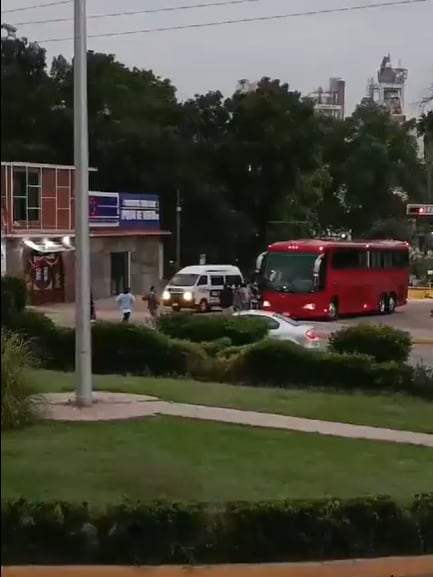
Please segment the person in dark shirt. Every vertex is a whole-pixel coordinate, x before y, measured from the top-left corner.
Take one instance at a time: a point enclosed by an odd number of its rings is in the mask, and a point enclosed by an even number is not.
[[[230,313],[232,312],[233,302],[233,292],[231,287],[226,283],[223,288],[220,294],[220,305],[223,311],[223,312]]]

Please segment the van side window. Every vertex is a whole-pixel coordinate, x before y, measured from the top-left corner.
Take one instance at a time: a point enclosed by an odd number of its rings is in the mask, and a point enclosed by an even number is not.
[[[238,286],[242,284],[242,279],[240,275],[226,275],[226,283],[230,285],[233,285]]]
[[[207,285],[208,283],[208,279],[206,275],[201,275],[199,279],[197,285],[200,286]]]
[[[224,277],[222,276],[218,276],[210,275],[210,279],[212,287],[213,286],[223,286],[224,284]]]

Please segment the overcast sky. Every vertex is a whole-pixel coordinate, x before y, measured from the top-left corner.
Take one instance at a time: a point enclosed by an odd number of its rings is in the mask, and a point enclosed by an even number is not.
[[[364,95],[368,78],[375,75],[383,56],[390,53],[394,65],[402,64],[408,71],[406,101],[408,114],[417,114],[417,104],[433,82],[433,0],[423,3],[333,14],[326,14],[185,30],[136,34],[104,38],[89,38],[88,46],[91,50],[114,53],[119,60],[129,65],[152,69],[158,75],[170,78],[178,90],[178,98],[186,98],[196,93],[219,89],[226,95],[232,93],[240,77],[255,80],[263,76],[275,77],[289,83],[291,88],[307,92],[326,85],[330,76],[344,77],[347,88],[347,106],[349,113]],[[255,0],[242,4],[169,12],[88,20],[88,35],[182,25],[232,19],[247,18],[375,3],[381,0]],[[17,23],[73,16],[72,3],[6,14],[5,10],[42,4],[50,0],[2,0],[2,22]],[[199,0],[87,0],[87,15],[197,4]],[[73,24],[71,20],[67,22],[20,25],[17,33],[39,41],[51,38],[71,37]],[[71,58],[73,47],[71,39],[62,42],[44,43],[50,58],[59,53]]]

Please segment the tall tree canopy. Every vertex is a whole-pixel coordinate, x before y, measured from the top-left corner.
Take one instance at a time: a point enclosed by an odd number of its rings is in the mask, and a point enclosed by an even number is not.
[[[226,100],[219,91],[198,95],[184,102],[178,102],[173,84],[148,70],[126,67],[110,54],[88,52],[88,102],[90,163],[99,169],[92,184],[100,189],[158,193],[161,198],[163,226],[171,231],[175,229],[176,197],[179,192],[182,206],[182,260],[185,264],[197,261],[200,252],[215,261],[237,261],[248,266],[256,253],[275,237],[308,235],[331,229],[352,229],[358,236],[370,231],[404,230],[399,228],[406,199],[419,200],[425,188],[425,176],[417,152],[413,126],[395,124],[385,109],[372,105],[359,107],[344,121],[316,116],[312,102],[276,79],[263,78],[252,91],[236,92]],[[73,64],[59,54],[48,68],[45,51],[39,46],[25,39],[2,38],[1,96],[2,116],[2,159],[38,162],[73,163]],[[418,122],[418,131],[428,141],[432,132],[430,112]],[[174,242],[171,238],[168,246],[167,257],[174,258]]]

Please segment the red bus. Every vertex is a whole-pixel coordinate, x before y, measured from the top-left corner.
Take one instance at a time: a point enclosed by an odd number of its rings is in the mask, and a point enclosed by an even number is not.
[[[349,315],[367,313],[389,314],[394,312],[395,308],[406,304],[409,280],[409,246],[407,242],[381,240],[373,241],[347,241],[311,239],[279,242],[269,245],[267,251],[258,257],[256,265],[263,309],[280,313],[296,318],[311,318],[334,320],[340,315]]]

